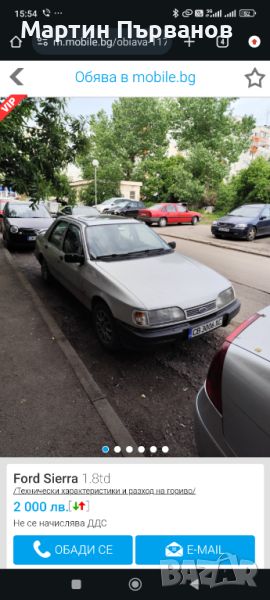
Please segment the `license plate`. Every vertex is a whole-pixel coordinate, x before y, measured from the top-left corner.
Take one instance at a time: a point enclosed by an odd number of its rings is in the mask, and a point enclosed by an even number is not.
[[[30,241],[36,241],[36,236],[28,236],[27,240]]]
[[[223,322],[223,317],[220,317],[198,326],[189,329],[188,338],[193,338],[204,334],[221,326],[222,326]]]
[[[231,230],[229,228],[223,227],[219,227],[218,230],[222,232],[228,232]]]

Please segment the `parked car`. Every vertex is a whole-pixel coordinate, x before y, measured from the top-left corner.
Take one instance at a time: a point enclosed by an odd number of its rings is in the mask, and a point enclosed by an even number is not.
[[[252,241],[257,237],[265,235],[270,235],[270,204],[247,204],[239,207],[217,221],[213,221],[211,229],[213,235],[217,238],[222,238],[231,237],[239,239],[245,239],[248,241]]]
[[[112,209],[116,208],[117,205],[124,201],[128,201],[130,200],[129,198],[117,197],[115,198],[111,198],[106,200],[97,206],[99,212],[102,213],[110,213]]]
[[[270,305],[242,323],[225,341],[213,359],[204,385],[199,392],[196,403],[196,439],[198,451],[201,456],[270,456],[270,343]]]
[[[152,206],[152,207],[139,210],[138,217],[141,220],[150,225],[154,224],[158,224],[160,227],[164,227],[169,224],[177,224],[188,223],[194,225],[196,225],[199,221],[202,215],[198,212],[189,210],[186,205],[182,205],[179,203],[162,203]]]
[[[59,217],[45,234],[38,236],[35,253],[40,264],[42,277],[47,282],[52,275],[78,298],[92,312],[94,326],[100,342],[108,349],[117,348],[120,339],[124,345],[129,346],[167,342],[180,339],[191,339],[219,327],[225,327],[238,312],[240,306],[230,282],[222,276],[205,266],[174,251],[176,242],[167,243],[145,224],[135,220],[101,215],[97,218],[77,217]]]
[[[43,204],[35,204],[31,201],[27,202],[17,201],[10,201],[6,203],[3,214],[3,222],[2,226],[3,232],[3,241],[5,246],[10,249],[14,247],[34,247],[39,230],[46,230],[54,221]]]
[[[132,217],[136,218],[138,215],[138,211],[141,209],[145,208],[144,203],[139,201],[125,200],[115,206],[112,210],[111,208],[110,214],[118,215],[121,216]]]
[[[98,216],[99,212],[96,207],[92,206],[81,205],[81,206],[75,205],[77,206],[75,206],[68,205],[63,208],[59,210],[57,216],[65,215],[82,216]]]

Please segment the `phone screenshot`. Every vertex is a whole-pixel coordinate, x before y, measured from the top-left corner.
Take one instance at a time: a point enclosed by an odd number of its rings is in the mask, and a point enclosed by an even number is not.
[[[0,580],[3,591],[35,597],[54,594],[64,598],[90,598],[92,594],[145,598],[191,597],[199,591],[252,597],[267,590],[270,582],[270,536],[268,507],[270,498],[270,94],[269,7],[230,8],[167,5],[154,8],[116,5],[108,6],[2,7],[0,29],[0,300]]]

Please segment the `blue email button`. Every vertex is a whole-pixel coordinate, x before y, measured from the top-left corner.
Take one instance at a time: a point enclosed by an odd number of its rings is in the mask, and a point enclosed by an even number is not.
[[[143,565],[160,565],[175,562],[190,564],[229,565],[249,564],[255,562],[255,540],[254,536],[248,535],[241,535],[237,536],[231,535],[210,536],[206,535],[192,536],[186,536],[173,535],[169,536],[136,536],[136,564]]]

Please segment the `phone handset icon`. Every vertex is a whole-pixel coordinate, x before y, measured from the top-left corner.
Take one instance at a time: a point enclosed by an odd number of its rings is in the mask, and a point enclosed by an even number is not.
[[[51,557],[51,553],[48,551],[44,551],[44,552],[40,549],[41,543],[39,540],[37,540],[33,543],[33,547],[35,551],[41,558],[46,559]]]

